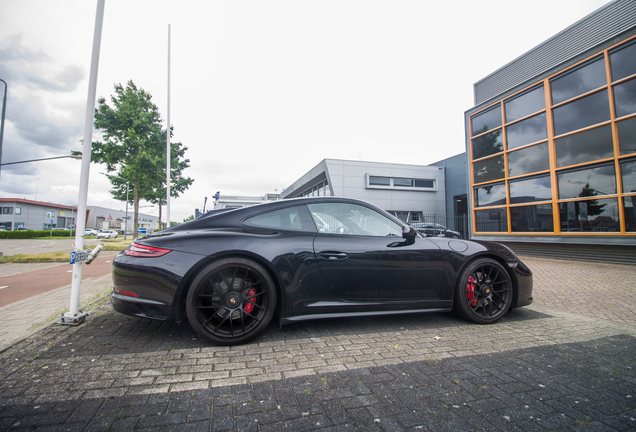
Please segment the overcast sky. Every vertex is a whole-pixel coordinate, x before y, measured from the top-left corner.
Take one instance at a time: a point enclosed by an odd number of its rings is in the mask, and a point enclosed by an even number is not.
[[[459,1],[267,1],[156,1],[106,0],[97,91],[97,97],[111,98],[115,84],[131,80],[151,94],[165,122],[167,111],[167,27],[171,24],[171,120],[175,135],[173,140],[184,143],[191,166],[184,174],[196,180],[189,190],[171,203],[171,220],[181,222],[215,194],[259,196],[286,188],[323,159],[328,158],[427,165],[464,151],[464,112],[472,107],[474,83],[605,4],[607,0]],[[0,75],[9,85],[2,163],[71,154],[70,150],[81,150],[96,7],[97,1],[0,0]],[[81,161],[62,159],[2,167],[0,181],[0,196],[77,205]],[[91,164],[88,204],[123,210],[125,203],[112,200],[104,166]],[[159,213],[146,207],[144,213]]]

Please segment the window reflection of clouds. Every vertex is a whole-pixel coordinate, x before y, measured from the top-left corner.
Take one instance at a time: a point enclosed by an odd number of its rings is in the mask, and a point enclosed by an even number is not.
[[[516,148],[531,143],[547,139],[546,113],[542,113],[542,114],[529,118],[506,128],[506,133],[508,145],[508,149]]]
[[[575,130],[606,121],[610,119],[609,102],[607,94],[607,89],[554,109],[553,113],[555,128],[555,135],[560,135]]]
[[[512,181],[509,183],[510,191],[511,203],[516,203],[542,201],[547,201],[551,200],[551,186],[550,177],[549,175],[518,181]]]
[[[636,153],[636,117],[635,117],[617,123],[618,133],[618,137],[620,149],[620,154],[623,155],[632,153]]]
[[[549,160],[548,143],[543,143],[538,145],[537,145],[513,152],[508,155],[508,167],[510,176],[516,176],[545,170],[549,169]]]
[[[605,165],[594,168],[558,173],[559,199],[577,198],[584,195],[584,189],[589,184],[592,193],[599,195],[612,194],[616,193],[616,179],[614,165]]]
[[[562,167],[610,157],[614,156],[611,126],[607,125],[600,128],[590,130],[555,140],[555,144],[557,159],[557,167]]]
[[[540,86],[526,93],[506,101],[505,104],[506,122],[510,122],[539,111],[545,108],[545,97],[543,85]]]
[[[636,113],[636,78],[623,83],[614,87],[614,94],[616,110],[616,116],[621,117],[629,114]]]
[[[475,190],[475,199],[476,207],[480,207],[492,205],[502,205],[506,204],[506,189],[504,183],[500,183],[477,188]]]
[[[552,100],[553,104],[557,104],[564,101],[595,89],[607,84],[605,72],[605,65],[602,56],[600,58],[584,66],[562,75],[551,80]]]
[[[613,81],[616,81],[636,73],[636,43],[633,43],[624,47],[619,47],[618,50],[610,52],[610,59]]]
[[[472,117],[472,136],[498,127],[502,125],[501,111],[498,104],[494,109],[491,109],[485,112]]]
[[[636,159],[630,159],[632,160],[625,161],[621,163],[621,168],[623,191],[625,193],[632,193],[636,192]]]

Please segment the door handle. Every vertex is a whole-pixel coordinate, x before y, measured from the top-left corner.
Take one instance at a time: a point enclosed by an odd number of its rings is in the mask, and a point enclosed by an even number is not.
[[[328,260],[343,260],[348,258],[347,254],[346,253],[338,252],[321,252],[320,254],[321,258]]]

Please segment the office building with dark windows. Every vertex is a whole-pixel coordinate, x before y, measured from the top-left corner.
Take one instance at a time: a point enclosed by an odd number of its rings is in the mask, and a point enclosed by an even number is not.
[[[636,3],[632,0],[616,0],[606,5],[483,79],[474,85],[475,106],[465,113],[471,229],[473,238],[494,240],[513,244],[518,251],[538,251],[550,255],[604,255],[627,256],[625,261],[636,262],[636,88]]]

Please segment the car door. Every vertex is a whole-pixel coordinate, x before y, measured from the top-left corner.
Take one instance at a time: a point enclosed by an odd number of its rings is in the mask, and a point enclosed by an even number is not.
[[[355,203],[344,203],[319,203],[307,205],[318,230],[314,242],[314,250],[322,275],[336,296],[344,300],[359,302],[426,300],[436,300],[440,298],[443,274],[443,264],[441,250],[433,242],[418,236],[413,243],[402,238],[402,227],[392,219],[370,207]]]

